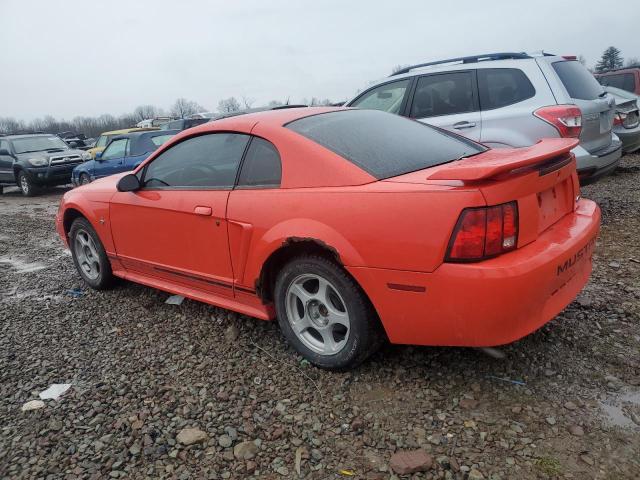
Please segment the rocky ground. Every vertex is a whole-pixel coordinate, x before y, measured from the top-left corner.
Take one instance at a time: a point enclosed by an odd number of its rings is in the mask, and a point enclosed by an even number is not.
[[[360,368],[347,373],[330,373],[310,367],[282,342],[277,326],[187,300],[180,306],[165,305],[166,293],[124,282],[112,291],[96,292],[85,288],[55,233],[53,219],[63,188],[29,200],[12,189],[0,198],[0,478],[310,478],[395,478],[388,465],[394,452],[422,448],[434,460],[430,470],[401,478],[498,479],[568,478],[583,479],[637,479],[640,472],[640,156],[627,156],[616,174],[582,190],[584,195],[597,201],[603,209],[603,229],[596,249],[594,274],[587,288],[563,313],[538,332],[502,349],[505,359],[495,359],[475,349],[388,346]],[[42,408],[24,412],[20,408],[54,382],[73,385],[59,400],[46,400]]]

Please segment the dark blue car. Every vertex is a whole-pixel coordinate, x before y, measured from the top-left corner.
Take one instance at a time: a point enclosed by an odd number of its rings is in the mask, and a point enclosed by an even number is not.
[[[74,168],[72,172],[72,183],[77,186],[87,184],[94,180],[118,173],[132,170],[145,160],[155,150],[178,132],[180,130],[156,130],[152,131],[136,132],[116,136],[112,139],[103,152],[96,153],[96,159],[85,162]]]

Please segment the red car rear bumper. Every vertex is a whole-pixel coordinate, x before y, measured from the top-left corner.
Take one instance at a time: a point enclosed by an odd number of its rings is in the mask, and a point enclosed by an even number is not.
[[[532,243],[510,253],[483,262],[466,264],[444,263],[432,273],[423,273],[359,267],[347,268],[368,294],[380,317],[391,343],[423,345],[472,346],[493,346],[513,342],[536,330],[552,319],[574,299],[587,282],[592,268],[592,254],[600,222],[600,210],[594,202],[582,199],[574,213],[566,216],[544,232]]]

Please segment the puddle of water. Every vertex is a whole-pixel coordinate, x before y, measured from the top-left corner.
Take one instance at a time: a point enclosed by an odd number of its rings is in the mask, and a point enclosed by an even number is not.
[[[623,428],[640,428],[640,414],[635,415],[629,410],[634,409],[640,410],[640,391],[633,392],[627,391],[611,397],[605,401],[600,401],[600,406],[605,415],[607,423],[613,426]]]
[[[11,267],[18,273],[29,273],[45,269],[47,266],[41,263],[35,262],[26,262],[21,260],[14,257],[0,257],[0,265],[7,265]]]

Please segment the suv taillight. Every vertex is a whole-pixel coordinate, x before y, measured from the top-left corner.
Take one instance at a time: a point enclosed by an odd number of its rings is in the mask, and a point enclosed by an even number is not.
[[[555,127],[563,138],[578,138],[581,132],[582,124],[582,117],[580,109],[574,105],[557,105],[553,106],[548,106],[540,108],[534,111],[534,115],[539,118]]]
[[[452,234],[445,259],[448,262],[466,262],[479,261],[499,255],[515,249],[517,245],[518,229],[518,210],[516,201],[489,207],[467,208],[462,211]]]

